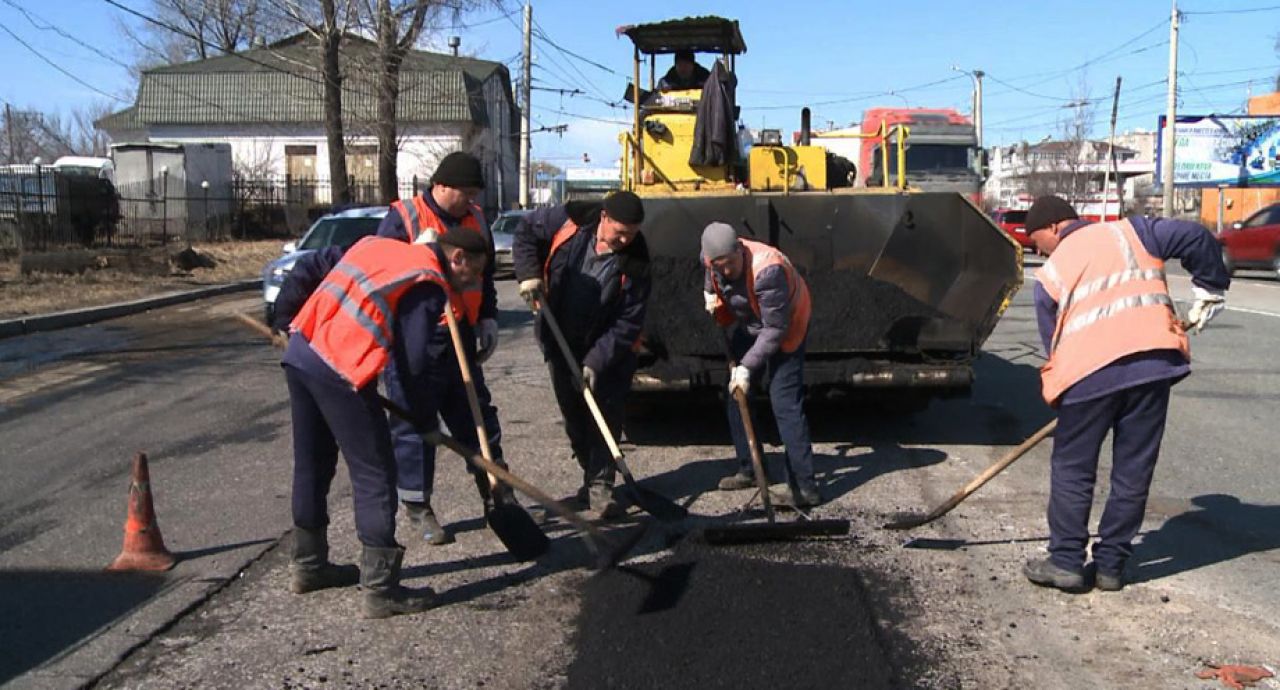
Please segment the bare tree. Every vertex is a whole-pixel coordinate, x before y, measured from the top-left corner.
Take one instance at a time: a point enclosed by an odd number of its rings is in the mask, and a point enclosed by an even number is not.
[[[74,110],[65,118],[59,114],[9,108],[0,111],[0,160],[10,164],[16,163],[23,164],[39,158],[48,163],[66,155],[105,156],[109,153],[109,138],[93,126],[93,122],[111,111],[111,103],[100,103]]]
[[[244,49],[251,46],[259,38],[268,38],[280,34],[280,18],[266,11],[269,0],[151,0],[145,13],[155,20],[134,25],[122,24],[121,30],[138,48],[137,71],[151,67],[207,58]]]
[[[1073,96],[1074,100],[1067,106],[1068,112],[1059,123],[1063,156],[1059,163],[1063,185],[1063,191],[1067,192],[1069,201],[1074,204],[1078,203],[1087,192],[1087,178],[1082,178],[1081,170],[1095,154],[1092,142],[1089,138],[1096,112],[1096,103],[1090,98],[1082,83]]]
[[[349,184],[343,119],[342,90],[344,76],[341,67],[341,49],[344,37],[355,19],[355,8],[352,3],[339,0],[319,0],[318,17],[314,2],[299,2],[295,0],[281,0],[286,14],[317,39],[321,47],[321,76],[323,83],[323,117],[327,143],[332,199],[335,204],[351,203],[352,196]]]

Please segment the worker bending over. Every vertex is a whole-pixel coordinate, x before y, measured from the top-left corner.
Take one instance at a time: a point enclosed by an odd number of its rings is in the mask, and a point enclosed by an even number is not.
[[[1051,490],[1048,507],[1049,558],[1029,561],[1023,571],[1031,582],[1072,592],[1088,591],[1093,585],[1110,592],[1123,588],[1125,566],[1132,553],[1132,541],[1140,528],[1166,422],[1170,387],[1188,375],[1190,358],[1188,338],[1165,283],[1164,261],[1176,257],[1191,275],[1195,300],[1188,314],[1188,327],[1200,331],[1224,306],[1224,293],[1230,282],[1217,241],[1204,227],[1192,222],[1136,216],[1103,224],[1081,221],[1069,203],[1054,195],[1037,198],[1026,217],[1027,232],[1038,251],[1049,257],[1036,274],[1035,301],[1039,331],[1049,357],[1041,372],[1044,399],[1059,411],[1051,462]],[[1101,444],[1109,431],[1113,433],[1111,486],[1092,549],[1092,562],[1086,565],[1089,520]]]
[[[395,541],[396,471],[387,420],[377,392],[377,376],[392,360],[406,382],[410,415],[425,422],[436,418],[438,402],[435,390],[426,385],[440,359],[430,355],[429,346],[447,303],[479,281],[486,261],[485,245],[477,233],[456,230],[442,234],[436,243],[412,245],[373,236],[360,241],[344,254],[335,246],[299,260],[278,299],[278,325],[286,325],[291,335],[282,363],[290,394],[294,451],[292,510],[295,529],[291,587],[295,594],[354,583],[354,568],[334,565],[328,561],[328,492],[336,471],[338,450],[345,457],[351,479],[357,535],[363,547],[358,579],[364,591],[363,614],[370,619],[423,611],[434,603],[431,589],[409,590],[399,584],[404,549]]]
[[[637,361],[634,346],[639,340],[650,290],[649,254],[640,229],[645,214],[640,198],[624,190],[608,196],[602,206],[575,203],[536,211],[522,219],[513,240],[513,259],[521,296],[535,309],[549,309],[563,331],[575,361],[568,364],[540,314],[536,326],[572,450],[583,472],[583,484],[577,497],[602,519],[617,517],[623,512],[613,495],[615,469],[610,452],[576,384],[577,375],[568,366],[580,368],[582,377],[591,389],[615,439],[621,430],[626,400]]]

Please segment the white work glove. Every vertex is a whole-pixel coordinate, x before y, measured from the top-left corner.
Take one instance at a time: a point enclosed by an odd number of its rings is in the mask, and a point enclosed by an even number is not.
[[[479,321],[477,325],[476,332],[478,343],[477,362],[484,363],[496,350],[499,339],[499,328],[496,319],[486,318]]]
[[[719,300],[717,295],[713,292],[704,291],[704,309],[710,314],[714,316]]]
[[[542,295],[544,288],[542,279],[538,278],[531,278],[519,282],[519,293],[521,297],[531,309],[537,308],[542,299]]]
[[[595,371],[588,366],[584,366],[582,370],[582,377],[584,385],[586,388],[594,392],[596,383],[597,375]]]
[[[740,365],[733,367],[730,373],[729,387],[728,387],[730,395],[734,395],[736,391],[740,390],[744,396],[748,394],[750,383],[750,371],[747,367]]]
[[[1192,289],[1194,297],[1194,302],[1188,313],[1188,328],[1197,333],[1201,332],[1204,327],[1225,308],[1225,298],[1222,291],[1202,288],[1193,285]]]

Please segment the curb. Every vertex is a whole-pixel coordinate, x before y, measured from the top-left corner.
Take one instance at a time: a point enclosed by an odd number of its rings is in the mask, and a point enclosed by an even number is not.
[[[170,293],[114,304],[0,321],[0,339],[43,331],[55,330],[88,324],[173,305],[221,295],[261,288],[262,279],[254,279],[182,292]]]

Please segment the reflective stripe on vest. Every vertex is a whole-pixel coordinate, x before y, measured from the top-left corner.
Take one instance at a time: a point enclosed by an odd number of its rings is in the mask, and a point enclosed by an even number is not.
[[[807,285],[787,256],[773,246],[759,242],[739,238],[740,242],[747,252],[750,266],[746,273],[746,290],[750,307],[758,320],[761,312],[754,284],[759,274],[768,268],[777,265],[782,266],[788,286],[788,300],[790,307],[790,320],[780,348],[784,352],[794,352],[806,338],[811,312],[811,298]],[[711,272],[716,298],[715,310],[728,309],[720,284],[720,278],[711,266],[711,262],[706,260],[706,270]]]
[[[1128,220],[1118,222],[1081,227],[1065,238],[1037,274],[1044,289],[1059,305],[1058,316],[1050,346],[1049,359],[1042,368],[1043,396],[1052,405],[1074,384],[1118,359],[1134,353],[1158,350],[1178,350],[1189,359],[1189,343],[1177,319],[1165,280],[1163,261],[1148,253]]]
[[[408,241],[413,244],[425,244],[437,241],[441,230],[448,226],[431,208],[424,198],[423,194],[419,193],[410,198],[408,202],[399,199],[391,205],[400,215],[405,224]],[[474,287],[461,292],[458,299],[451,301],[455,317],[472,325],[477,324],[483,299],[483,284],[479,284]],[[471,205],[466,216],[459,223],[462,227],[479,233],[488,240],[482,221],[482,212],[478,206]]]
[[[303,335],[317,355],[355,389],[359,389],[375,378],[385,366],[393,346],[392,327],[399,299],[409,287],[422,282],[432,282],[441,286],[449,298],[453,297],[433,248],[422,246],[405,247],[404,243],[387,238],[367,237],[355,244],[309,298],[291,324],[291,329]]]

